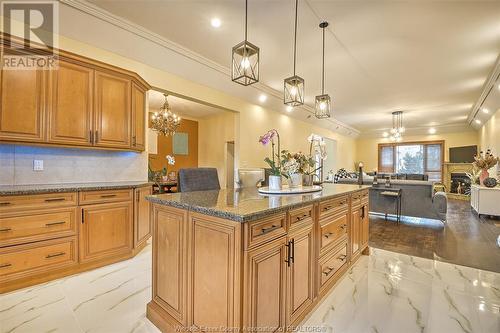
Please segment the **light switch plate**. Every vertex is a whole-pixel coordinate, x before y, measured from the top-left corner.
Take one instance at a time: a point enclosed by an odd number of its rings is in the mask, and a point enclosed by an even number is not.
[[[42,171],[44,170],[43,161],[44,160],[33,160],[33,170],[36,171]]]

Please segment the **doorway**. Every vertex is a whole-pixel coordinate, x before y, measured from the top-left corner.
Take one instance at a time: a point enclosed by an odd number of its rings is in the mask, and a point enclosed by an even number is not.
[[[226,164],[225,162],[226,170],[226,188],[231,189],[235,188],[234,187],[234,176],[235,164],[234,166],[235,160],[234,156],[235,150],[235,146],[234,141],[228,141],[230,142],[226,142]]]

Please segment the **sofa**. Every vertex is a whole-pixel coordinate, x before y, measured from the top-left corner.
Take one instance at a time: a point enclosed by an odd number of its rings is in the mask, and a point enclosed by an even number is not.
[[[447,198],[446,193],[442,192],[433,193],[433,182],[420,180],[391,180],[391,187],[387,188],[388,190],[392,189],[402,189],[401,200],[401,215],[406,216],[434,219],[440,220],[446,222],[447,204]],[[395,214],[395,204],[394,199],[380,194],[384,191],[371,189],[369,194],[370,198],[370,205],[369,210],[370,212],[386,214]],[[337,181],[341,184],[357,184],[359,179],[344,178]],[[363,185],[372,185],[372,180],[370,176],[370,179],[363,179]],[[377,187],[385,188],[385,181],[381,178]]]
[[[424,181],[428,181],[428,175],[424,174],[416,174],[400,173],[396,174],[392,173],[377,173],[377,178],[380,179],[384,179],[388,177],[392,179],[403,180],[413,180]],[[368,173],[369,176],[374,176],[374,173]]]

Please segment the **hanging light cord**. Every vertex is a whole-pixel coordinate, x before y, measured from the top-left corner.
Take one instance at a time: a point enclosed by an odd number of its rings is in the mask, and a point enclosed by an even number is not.
[[[324,69],[325,57],[325,27],[323,27],[322,30],[323,30],[322,33],[322,70],[322,94],[324,94],[324,85],[325,73]]]
[[[296,73],[296,50],[297,32],[298,13],[298,0],[296,0],[295,7],[295,18],[294,37],[294,77]]]
[[[245,43],[247,40],[247,20],[248,4],[248,0],[245,0]]]

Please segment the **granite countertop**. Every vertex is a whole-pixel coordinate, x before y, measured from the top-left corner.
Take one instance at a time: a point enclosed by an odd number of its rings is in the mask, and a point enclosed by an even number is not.
[[[257,188],[229,189],[176,193],[171,193],[147,196],[146,199],[153,203],[170,206],[239,222],[246,222],[256,220],[274,213],[282,212],[293,208],[300,207],[305,205],[370,187],[366,185],[361,186],[350,184],[323,184],[323,190],[312,193],[293,195],[264,195],[259,193]]]
[[[80,191],[102,190],[123,189],[134,188],[152,185],[152,183],[146,182],[127,182],[121,181],[119,182],[106,182],[84,183],[72,183],[50,184],[16,185],[0,185],[0,195],[23,195],[47,193],[58,193]]]

